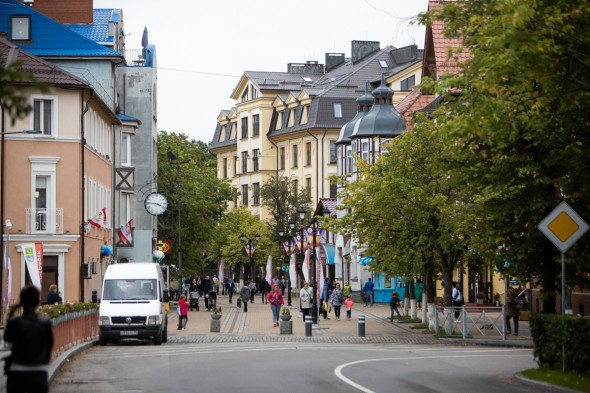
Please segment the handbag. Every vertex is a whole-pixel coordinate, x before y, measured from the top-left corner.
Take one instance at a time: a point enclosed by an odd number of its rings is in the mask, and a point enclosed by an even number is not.
[[[241,308],[242,303],[242,299],[240,298],[238,298],[237,301],[237,307],[240,308]]]

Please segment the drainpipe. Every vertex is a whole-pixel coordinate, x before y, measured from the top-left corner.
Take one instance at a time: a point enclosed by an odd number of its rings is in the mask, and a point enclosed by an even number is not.
[[[3,268],[5,255],[4,254],[3,228],[4,222],[4,192],[5,188],[4,183],[5,182],[4,177],[5,149],[5,109],[4,105],[2,101],[0,101],[1,113],[1,133],[2,131],[1,140],[0,177],[0,229],[0,251],[3,255],[2,260],[0,263],[0,296],[4,295],[4,282],[3,278],[4,272]],[[2,310],[4,309],[0,306],[0,322],[2,319]]]
[[[85,201],[84,197],[85,191],[85,184],[84,180],[85,170],[85,147],[86,143],[85,134],[85,128],[84,115],[88,112],[89,106],[94,94],[94,90],[90,88],[90,94],[87,102],[84,104],[84,94],[85,90],[83,89],[81,93],[81,103],[82,107],[81,120],[81,213],[82,223],[80,227],[81,250],[80,255],[80,301],[84,303],[84,276],[82,268],[85,258],[85,242],[84,221]]]
[[[270,143],[274,146],[275,146],[276,152],[276,177],[278,178],[279,171],[278,166],[279,168],[279,150],[277,145],[272,141],[268,135],[270,132],[270,130],[268,134],[267,132],[267,138]]]
[[[319,155],[320,154],[316,153],[316,204],[319,203],[319,175],[317,166],[319,165]],[[318,138],[309,131],[309,129],[306,129],[306,132],[313,137],[316,141],[316,150],[317,152],[319,146],[319,142]],[[322,153],[322,163],[323,161],[323,151]],[[325,136],[325,131],[324,134]]]

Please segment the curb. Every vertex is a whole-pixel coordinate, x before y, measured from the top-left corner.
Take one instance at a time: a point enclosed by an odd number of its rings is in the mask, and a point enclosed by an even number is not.
[[[99,340],[92,340],[79,345],[75,346],[64,352],[49,364],[48,369],[48,383],[50,387],[51,384],[64,364],[69,361],[69,359],[76,355],[97,344]]]
[[[485,340],[469,340],[459,339],[445,338],[441,338],[441,341],[444,341],[446,343],[460,343],[466,345],[478,345],[485,346],[508,347],[533,348],[533,342],[529,341],[521,340],[517,341]]]
[[[517,373],[513,376],[517,381],[523,384],[531,386],[542,389],[546,391],[558,393],[578,393],[581,391],[571,389],[564,387],[559,386],[550,384],[543,382],[530,379],[525,377],[521,373]]]

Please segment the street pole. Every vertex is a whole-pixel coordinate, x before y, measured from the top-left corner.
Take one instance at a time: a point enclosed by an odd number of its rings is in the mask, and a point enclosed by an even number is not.
[[[181,287],[183,283],[182,282],[182,259],[181,236],[181,212],[180,189],[180,183],[179,170],[180,166],[177,162],[177,208],[178,240],[178,267],[179,265],[178,274],[179,286],[178,299],[182,293]]]
[[[318,324],[319,317],[318,313],[317,296],[317,270],[316,266],[317,262],[316,248],[315,246],[316,242],[317,222],[315,218],[312,219],[313,241],[312,247],[313,275],[313,279],[312,288],[313,292],[312,303],[312,318],[313,324]]]

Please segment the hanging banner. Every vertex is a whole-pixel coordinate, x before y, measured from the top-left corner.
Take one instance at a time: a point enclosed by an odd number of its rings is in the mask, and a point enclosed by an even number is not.
[[[224,260],[222,259],[219,266],[219,273],[218,277],[219,281],[223,287],[224,279]]]
[[[302,242],[304,247],[305,246],[305,242],[302,239],[300,235],[297,235],[293,237],[293,239],[299,252],[302,252]]]
[[[322,261],[321,257],[317,257],[319,258],[316,258],[316,276],[318,279],[318,295],[318,299],[321,298],[321,294],[323,293],[324,282],[324,278],[322,265]],[[316,255],[318,255],[319,256],[321,251],[319,246],[316,249]]]
[[[310,250],[306,250],[303,264],[302,268],[302,272],[304,277],[305,282],[309,282],[309,270],[310,254]]]
[[[248,256],[251,257],[252,257],[257,245],[256,244],[249,246],[251,245],[245,244],[244,247],[246,251]]]
[[[269,255],[267,262],[266,269],[266,276],[265,278],[268,283],[271,283],[272,277],[272,256]]]
[[[315,247],[319,247],[321,243],[325,243],[326,231],[325,229],[321,228],[317,228],[315,234]],[[307,244],[311,247],[313,247],[314,236],[313,229],[314,228],[309,227],[304,230]]]
[[[27,243],[22,245],[24,252],[25,260],[28,271],[31,279],[31,283],[41,291],[42,264],[43,258],[43,252],[42,243]]]
[[[292,254],[290,260],[289,273],[290,277],[291,287],[293,288],[297,286],[297,274],[296,267],[295,256],[296,255]]]
[[[290,245],[288,241],[283,241],[282,244],[288,256],[294,253],[295,251],[295,246],[292,242]]]
[[[9,246],[8,241],[5,246],[4,261],[4,266],[6,274],[6,291],[4,299],[4,309],[6,310],[9,304],[10,304],[12,288],[12,275],[10,257],[9,250]]]

